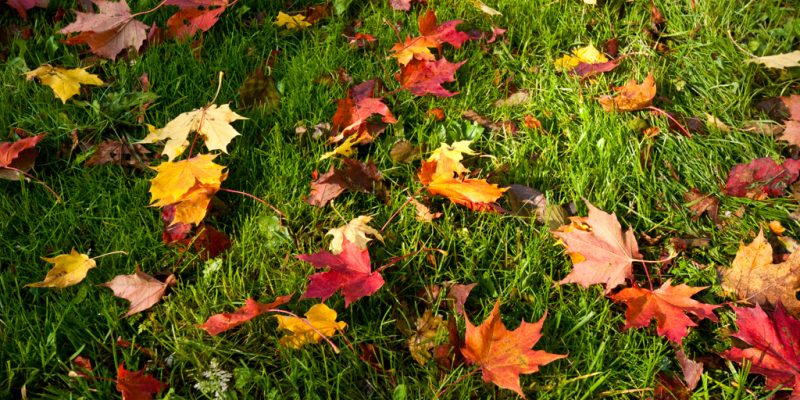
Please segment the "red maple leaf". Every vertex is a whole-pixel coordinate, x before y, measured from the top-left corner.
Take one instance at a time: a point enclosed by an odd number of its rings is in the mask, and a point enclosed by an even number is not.
[[[632,262],[643,258],[638,249],[638,245],[631,229],[623,232],[615,214],[607,214],[586,201],[589,212],[588,217],[574,219],[572,224],[563,226],[552,233],[563,241],[574,265],[573,270],[563,279],[559,283],[577,283],[584,287],[594,284],[605,284],[606,294],[618,286],[623,285],[626,279],[632,279]]]
[[[800,321],[788,315],[783,305],[779,302],[769,317],[757,304],[755,308],[739,307],[734,307],[737,317],[738,333],[731,335],[752,347],[744,348],[733,347],[721,355],[730,360],[741,364],[746,360],[750,362],[750,372],[766,376],[766,389],[771,390],[781,387],[792,388],[793,392],[791,399],[800,399]]]
[[[362,297],[370,296],[383,286],[384,280],[380,273],[371,270],[369,253],[367,249],[362,250],[356,245],[344,238],[342,245],[343,250],[339,255],[334,255],[324,250],[314,254],[304,254],[296,257],[313,265],[318,269],[329,268],[328,271],[314,274],[309,277],[309,284],[306,291],[301,298],[320,298],[324,301],[340,289],[345,301],[346,306]]]
[[[730,196],[750,198],[760,200],[765,198],[782,196],[786,188],[797,180],[800,173],[800,160],[787,159],[780,165],[769,157],[753,159],[750,163],[737,165],[732,168],[727,179],[725,191]]]
[[[421,34],[426,37],[435,40],[439,45],[436,47],[440,47],[442,43],[446,43],[450,44],[456,48],[460,48],[463,43],[471,38],[468,34],[456,30],[456,26],[463,22],[460,20],[453,20],[437,25],[437,19],[435,13],[432,9],[428,9],[424,16],[419,17],[418,22],[418,27]]]
[[[118,375],[116,381],[117,390],[122,393],[122,400],[151,400],[153,395],[165,389],[169,386],[161,382],[150,375],[145,374],[143,369],[139,371],[129,371],[124,368],[124,363],[120,363],[118,369]]]
[[[199,30],[205,32],[211,28],[217,21],[228,5],[228,0],[167,0],[166,4],[178,6],[182,9],[171,16],[167,21],[168,31],[170,35],[179,38],[185,38],[193,35]]]
[[[304,200],[310,204],[319,207],[323,207],[329,202],[337,197],[346,191],[350,191],[368,193],[374,193],[381,199],[385,199],[388,195],[387,191],[382,182],[382,176],[380,172],[371,160],[366,164],[354,159],[345,159],[346,169],[335,169],[332,165],[329,171],[321,176],[316,177],[311,183],[311,194]]]
[[[7,4],[18,12],[23,19],[27,20],[27,11],[35,7],[45,8],[49,5],[49,0],[6,0]]]
[[[383,102],[383,98],[374,98],[376,80],[369,80],[351,88],[348,93],[348,98],[338,100],[336,112],[333,117],[332,124],[333,131],[338,134],[331,138],[331,142],[336,142],[355,133],[364,137],[359,143],[367,143],[373,139],[373,134],[382,131],[379,126],[377,131],[367,123],[372,115],[381,115],[381,121],[387,124],[397,122],[388,107]]]
[[[62,34],[80,32],[79,34],[68,38],[65,42],[71,45],[83,43],[87,44],[93,53],[114,60],[121,51],[131,47],[138,51],[146,38],[147,25],[135,19],[131,12],[126,0],[115,2],[103,0],[91,0],[98,7],[98,13],[90,13],[76,12],[76,21],[68,25],[61,30]]]
[[[682,284],[675,286],[671,286],[671,281],[667,280],[660,288],[653,291],[638,287],[626,288],[610,297],[613,301],[625,303],[627,305],[625,329],[646,327],[654,317],[657,322],[657,331],[658,335],[667,337],[670,341],[680,344],[682,340],[688,333],[687,328],[698,325],[685,314],[690,313],[695,315],[700,319],[706,318],[714,321],[718,320],[713,310],[721,306],[704,304],[692,299],[690,297],[707,287],[692,287]]]
[[[507,330],[500,317],[498,299],[489,317],[478,327],[474,326],[465,314],[466,325],[465,346],[461,348],[462,355],[469,363],[476,364],[481,368],[483,378],[485,382],[492,382],[501,387],[512,390],[524,397],[519,381],[519,375],[537,372],[540,366],[565,357],[566,355],[551,354],[544,351],[531,349],[541,338],[541,329],[546,315],[535,323],[529,323],[522,321],[519,327],[512,331]]]
[[[407,89],[417,96],[422,96],[429,94],[439,97],[450,97],[455,95],[459,92],[450,92],[441,85],[446,82],[452,82],[456,80],[454,74],[465,62],[456,63],[452,63],[443,58],[436,61],[419,60],[414,59],[404,66],[401,67],[401,73],[394,75],[403,88]]]
[[[23,176],[19,171],[25,172],[32,168],[39,151],[34,148],[45,135],[45,133],[22,139],[15,142],[0,142],[0,178],[11,180],[18,180]]]
[[[204,324],[197,326],[207,331],[210,335],[214,336],[240,325],[254,318],[290,301],[294,293],[277,297],[273,302],[266,304],[257,302],[252,298],[247,299],[244,306],[231,313],[224,313],[216,314],[208,318]]]

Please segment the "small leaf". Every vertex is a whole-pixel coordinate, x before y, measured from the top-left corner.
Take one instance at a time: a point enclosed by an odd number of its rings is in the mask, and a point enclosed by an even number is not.
[[[360,216],[353,219],[347,224],[337,228],[330,229],[326,234],[333,236],[329,248],[332,254],[340,254],[343,250],[343,243],[346,237],[348,242],[355,244],[361,250],[366,250],[368,243],[371,239],[366,235],[370,235],[382,242],[383,240],[381,233],[367,224],[373,219],[368,216]]]
[[[322,339],[317,330],[329,338],[338,331],[344,330],[348,325],[344,322],[336,322],[337,313],[323,304],[316,304],[310,308],[306,315],[305,319],[295,317],[278,315],[278,328],[290,331],[280,339],[281,345],[291,348],[297,349],[307,344],[320,342]]]
[[[152,395],[160,392],[169,386],[166,384],[162,383],[150,375],[144,373],[144,369],[137,371],[129,371],[124,368],[124,363],[120,363],[118,369],[118,373],[116,381],[116,388],[122,395],[122,400],[148,400],[152,399]]]
[[[294,293],[278,297],[272,302],[267,304],[259,303],[252,298],[247,299],[244,306],[231,313],[224,313],[216,314],[208,318],[204,324],[197,326],[207,331],[210,335],[214,336],[238,326],[256,317],[290,301]]]
[[[148,309],[160,301],[168,287],[176,284],[175,276],[171,274],[167,277],[166,281],[162,282],[143,272],[137,267],[134,274],[126,275],[118,275],[110,281],[101,285],[108,287],[113,291],[115,296],[128,300],[130,303],[129,311],[124,315],[124,318]]]
[[[777,69],[782,69],[796,67],[800,67],[800,51],[794,51],[789,53],[760,57],[754,57],[748,60],[748,62],[762,64],[768,68]]]
[[[86,277],[88,270],[96,267],[96,262],[85,254],[80,254],[73,248],[70,254],[64,254],[51,258],[42,258],[47,262],[55,264],[52,269],[48,272],[45,278],[42,282],[33,283],[25,285],[25,287],[51,287],[62,288],[74,285],[80,282]]]

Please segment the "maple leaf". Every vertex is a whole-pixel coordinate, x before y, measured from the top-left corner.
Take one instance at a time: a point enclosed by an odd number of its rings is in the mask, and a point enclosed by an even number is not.
[[[348,98],[337,100],[337,109],[332,120],[332,129],[338,134],[331,138],[330,142],[337,142],[346,136],[356,135],[360,143],[366,143],[373,140],[368,121],[372,115],[380,115],[383,122],[388,124],[398,122],[381,98],[375,98],[376,80],[368,80],[349,89]]]
[[[210,202],[214,195],[220,188],[221,184],[227,177],[223,166],[213,163],[216,155],[206,154],[201,154],[190,159],[173,162],[165,162],[156,167],[151,167],[159,173],[152,179],[150,191],[152,197],[150,206],[161,207],[175,205],[174,215],[171,223],[199,224],[205,216]]]
[[[619,59],[601,63],[590,63],[582,62],[571,71],[572,74],[575,74],[585,79],[589,78],[593,76],[612,71],[618,67],[621,60],[621,58]]]
[[[777,139],[788,142],[791,145],[800,146],[800,95],[793,95],[786,97],[780,97],[789,114],[788,120],[785,120],[783,134]]]
[[[478,154],[473,150],[469,148],[472,143],[471,139],[470,140],[457,141],[451,144],[441,143],[439,148],[435,149],[426,161],[436,161],[443,157],[449,158],[454,161],[459,161],[463,160],[463,154],[472,155]]]
[[[389,0],[390,6],[391,4],[392,9],[397,10],[406,11],[410,10],[412,3],[427,4],[427,0]]]
[[[431,53],[430,48],[441,48],[441,44],[448,43],[459,49],[463,43],[471,37],[465,33],[457,31],[455,27],[463,21],[457,20],[447,21],[437,26],[437,20],[433,10],[428,10],[425,15],[418,17],[418,27],[422,36],[412,38],[408,35],[404,42],[395,44],[390,50],[393,52],[392,57],[397,58],[399,64],[403,66],[407,65],[411,60],[424,61],[434,61],[436,57]]]
[[[228,104],[219,106],[213,104],[188,112],[184,112],[168,123],[164,128],[158,129],[150,127],[150,134],[137,143],[154,143],[161,140],[168,140],[161,154],[168,156],[170,161],[181,155],[189,144],[188,137],[191,132],[195,132],[204,138],[206,146],[209,150],[219,150],[227,154],[227,146],[233,138],[240,135],[229,123],[239,120],[248,119],[233,112]]]
[[[338,331],[344,330],[348,325],[344,322],[336,322],[337,313],[324,304],[320,303],[313,306],[305,313],[306,319],[297,317],[285,316],[275,316],[278,320],[278,327],[290,332],[280,338],[281,345],[291,348],[297,349],[309,343],[319,343],[322,339],[321,333],[327,337],[330,337]]]
[[[470,284],[454,284],[448,291],[447,298],[453,300],[454,307],[456,314],[461,314],[463,311],[464,305],[470,293],[475,286],[477,286],[477,283]]]
[[[572,55],[565,55],[555,60],[554,64],[556,69],[564,71],[573,70],[581,64],[596,64],[605,63],[609,61],[607,57],[590,43],[586,47],[577,48],[572,50]]]
[[[349,159],[345,159],[346,169],[335,169],[332,165],[328,172],[311,182],[311,194],[304,200],[308,203],[314,206],[323,207],[329,202],[348,190],[357,192],[370,193],[374,193],[380,198],[386,198],[387,194],[382,182],[382,176],[373,162],[369,161],[366,165],[357,160]]]
[[[144,369],[137,371],[129,371],[124,368],[124,363],[120,363],[118,367],[118,373],[116,381],[116,389],[122,394],[122,400],[148,400],[152,399],[152,395],[160,392],[169,386],[161,382],[150,375],[144,373]]]
[[[450,97],[459,93],[457,92],[450,92],[441,85],[447,82],[453,82],[456,80],[454,74],[465,62],[456,63],[452,63],[443,58],[436,61],[414,60],[401,68],[401,72],[395,75],[401,86],[417,96],[422,96],[429,94],[439,97]]]
[[[18,171],[26,172],[32,168],[36,158],[38,155],[38,151],[35,147],[45,135],[45,133],[22,139],[15,142],[0,142],[0,178],[10,180],[20,180],[24,175]]]
[[[114,60],[121,51],[131,47],[138,51],[146,38],[148,26],[140,21],[136,20],[130,12],[130,8],[125,0],[115,2],[103,0],[91,0],[98,7],[98,13],[92,13],[76,12],[76,21],[68,25],[61,30],[62,34],[80,32],[79,34],[68,38],[65,42],[72,45],[82,43],[88,44],[92,52],[98,55]]]
[[[430,208],[424,204],[413,198],[410,198],[411,203],[415,206],[415,217],[417,221],[429,223],[435,219],[440,218],[443,214],[440,212],[431,212]]]
[[[688,358],[682,348],[678,348],[676,351],[676,359],[677,359],[684,377],[684,381],[689,390],[694,390],[703,374],[703,363],[694,361]]]
[[[723,357],[740,364],[749,361],[750,365],[750,372],[765,376],[767,391],[783,387],[791,388],[793,391],[791,399],[796,399],[800,394],[800,352],[797,347],[800,342],[800,321],[788,315],[782,305],[778,303],[771,315],[767,315],[758,304],[755,308],[739,307],[733,307],[737,317],[736,324],[740,330],[732,336],[741,340],[751,347],[743,348],[734,347],[722,353]]]
[[[606,112],[621,111],[631,111],[640,110],[651,106],[654,97],[656,93],[656,85],[652,74],[648,74],[642,84],[637,84],[635,79],[631,79],[629,82],[622,86],[615,88],[616,96],[601,96],[598,100],[603,108]]]
[[[48,272],[45,278],[42,282],[33,283],[25,285],[25,287],[53,287],[62,288],[74,285],[80,282],[86,277],[88,270],[96,267],[96,263],[94,259],[89,258],[88,255],[79,253],[73,248],[70,254],[62,254],[52,258],[41,257],[44,261],[55,264],[52,269]]]
[[[243,324],[258,316],[270,311],[290,301],[294,293],[286,295],[277,297],[273,302],[265,304],[257,302],[252,298],[248,298],[243,306],[232,313],[224,313],[216,314],[210,317],[202,324],[197,326],[214,336]]]
[[[417,318],[415,325],[415,330],[411,336],[407,341],[408,347],[413,359],[420,365],[425,365],[431,358],[431,351],[436,345],[436,340],[447,328],[442,324],[443,318],[439,315],[433,315],[429,309],[426,309],[422,316]]]
[[[742,241],[730,268],[719,267],[718,272],[721,278],[721,286],[724,291],[752,304],[769,305],[782,304],[794,315],[800,315],[800,304],[795,295],[800,288],[800,252],[795,251],[783,263],[773,264],[773,249],[760,230],[757,237],[747,246]]]
[[[205,32],[215,25],[221,15],[226,9],[228,5],[228,0],[167,0],[165,4],[179,6],[181,10],[172,15],[167,21],[167,25],[169,34],[178,38],[185,38],[193,35],[199,30]]]
[[[273,112],[279,109],[280,101],[280,94],[277,89],[275,82],[272,76],[267,76],[262,68],[258,68],[250,75],[245,80],[239,90],[239,95],[238,102],[239,106],[247,108],[257,107],[266,112]]]
[[[519,382],[519,374],[528,374],[537,372],[541,366],[567,356],[548,353],[544,351],[531,349],[541,338],[541,331],[546,315],[535,323],[529,323],[522,321],[519,327],[512,331],[507,330],[500,317],[499,307],[500,303],[499,298],[489,316],[479,327],[474,326],[465,314],[466,325],[465,344],[461,349],[462,356],[470,363],[476,364],[481,368],[484,381],[494,383],[502,388],[509,389],[525,397]]]
[[[800,175],[800,160],[787,159],[780,165],[769,157],[755,159],[746,164],[738,164],[731,169],[726,184],[725,193],[731,196],[762,200],[769,197],[777,197],[782,195],[786,188],[797,180]]]
[[[687,205],[694,215],[692,220],[697,221],[705,212],[715,223],[719,224],[719,219],[718,215],[719,209],[719,199],[710,195],[704,194],[697,189],[694,188],[684,194],[684,200],[688,203]]]
[[[329,246],[331,253],[335,255],[340,254],[343,250],[343,244],[345,239],[349,242],[354,244],[361,250],[366,250],[368,243],[371,239],[366,235],[370,235],[383,242],[383,238],[380,232],[368,225],[372,218],[368,216],[360,216],[353,219],[345,225],[331,229],[325,234],[333,236]]]
[[[671,280],[667,280],[661,287],[655,290],[650,290],[634,286],[623,290],[610,296],[612,300],[627,304],[625,329],[647,327],[654,317],[657,322],[657,333],[671,341],[680,344],[682,340],[688,333],[688,327],[698,326],[685,313],[692,313],[700,319],[707,318],[716,322],[717,318],[713,310],[721,306],[704,304],[692,299],[690,297],[707,287],[692,287],[682,284],[675,286],[671,286]]]
[[[11,7],[15,9],[23,19],[28,20],[27,11],[35,7],[46,8],[49,4],[49,0],[7,0],[6,3]]]
[[[279,27],[283,27],[288,30],[300,30],[305,28],[311,26],[311,23],[307,22],[305,16],[301,14],[291,15],[281,12],[280,11],[276,17],[275,24]]]
[[[413,38],[407,36],[404,42],[395,44],[391,49],[393,52],[392,57],[396,58],[399,64],[405,66],[412,60],[425,61],[432,61],[436,58],[429,49],[439,46],[436,40],[422,36]]]
[[[314,274],[309,277],[309,284],[306,291],[301,298],[320,298],[324,301],[340,289],[345,301],[346,308],[353,302],[363,297],[371,295],[383,286],[384,280],[380,273],[371,270],[369,253],[367,249],[362,250],[354,243],[349,242],[347,238],[343,238],[342,247],[342,252],[336,255],[323,251],[313,254],[305,254],[297,255],[297,258],[313,265],[318,269],[330,268],[328,271]]]
[[[143,146],[138,144],[131,144],[117,140],[106,140],[98,144],[92,156],[83,164],[86,166],[96,166],[108,164],[113,164],[140,169],[144,169],[150,161],[150,156],[151,152]]]
[[[137,266],[135,272],[136,273],[128,275],[118,275],[108,282],[100,284],[109,288],[113,291],[115,296],[128,300],[130,303],[129,311],[123,316],[126,317],[148,309],[157,303],[163,296],[167,288],[176,284],[176,277],[171,273],[164,282],[158,280],[142,271]]]
[[[48,64],[45,64],[32,71],[26,72],[26,77],[29,81],[36,77],[42,84],[49,86],[57,97],[65,104],[67,100],[80,92],[80,85],[102,85],[105,83],[96,75],[85,71],[90,67],[70,69],[66,69],[59,67],[54,67]]]
[[[577,283],[584,287],[594,284],[604,284],[606,294],[618,286],[625,284],[625,279],[632,279],[632,262],[643,259],[638,250],[638,245],[631,229],[623,232],[615,214],[606,213],[585,201],[589,210],[588,217],[582,220],[582,225],[566,225],[551,233],[562,240],[574,264],[573,270],[563,279],[559,283]]]
[[[777,69],[782,69],[796,67],[800,67],[800,51],[794,51],[790,53],[759,57],[754,57],[748,60],[748,62],[762,64],[768,68]]]

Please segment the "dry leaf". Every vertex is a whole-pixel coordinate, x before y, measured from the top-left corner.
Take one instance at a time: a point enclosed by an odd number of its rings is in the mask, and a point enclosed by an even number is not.
[[[637,84],[635,79],[631,80],[623,86],[615,88],[615,96],[601,96],[598,100],[603,108],[606,112],[621,111],[631,111],[640,110],[651,106],[654,97],[656,93],[656,86],[653,75],[649,74],[642,84]]]
[[[149,275],[143,272],[137,267],[134,274],[126,275],[118,275],[110,281],[101,285],[109,288],[113,291],[115,296],[128,300],[130,303],[129,311],[123,316],[126,317],[148,309],[157,303],[163,296],[167,288],[176,284],[176,277],[171,273],[164,282],[160,281]]]
[[[370,235],[382,242],[383,240],[381,233],[367,224],[373,219],[368,216],[360,216],[353,219],[347,224],[337,228],[330,229],[326,235],[332,235],[333,237],[329,245],[329,249],[333,255],[340,254],[343,250],[342,246],[345,238],[351,243],[355,244],[359,249],[363,250],[367,249],[368,243],[371,239],[366,235]]]
[[[754,57],[748,60],[748,62],[762,64],[769,68],[778,69],[782,69],[794,67],[800,67],[800,51],[794,51],[789,53],[760,57]]]
[[[55,264],[52,269],[48,272],[45,278],[42,282],[33,283],[25,285],[25,287],[51,287],[62,288],[74,285],[80,282],[86,277],[88,270],[96,267],[96,263],[94,259],[89,258],[88,255],[79,253],[73,248],[70,254],[64,254],[51,258],[41,258],[46,261]]]
[[[26,73],[26,77],[29,81],[36,77],[42,84],[49,86],[57,97],[65,104],[67,100],[80,92],[80,85],[93,85],[97,86],[105,84],[97,75],[86,72],[89,67],[70,69],[66,69],[59,67],[55,67],[45,64],[32,71]]]

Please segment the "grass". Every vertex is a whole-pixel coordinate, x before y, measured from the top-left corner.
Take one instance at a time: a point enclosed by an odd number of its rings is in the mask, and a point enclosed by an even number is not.
[[[751,105],[765,97],[797,93],[797,73],[779,73],[745,62],[748,57],[736,44],[760,56],[788,52],[800,44],[800,9],[788,1],[737,2],[656,2],[668,22],[669,54],[656,53],[644,29],[650,25],[649,2],[610,0],[595,8],[576,1],[496,1],[489,4],[505,14],[491,21],[466,2],[428,1],[440,20],[464,19],[463,29],[488,29],[491,23],[508,28],[505,40],[489,45],[469,42],[461,49],[444,48],[448,61],[467,61],[450,88],[461,93],[450,99],[418,98],[404,91],[386,101],[399,120],[357,158],[374,160],[392,186],[387,205],[368,195],[347,194],[321,210],[304,203],[314,169],[322,171],[338,161],[316,161],[329,147],[293,131],[297,123],[329,122],[348,85],[313,83],[343,67],[357,83],[377,77],[393,88],[396,62],[386,57],[396,35],[383,19],[400,23],[402,35],[416,35],[416,12],[394,12],[385,1],[354,1],[346,11],[299,33],[285,34],[269,23],[281,9],[278,2],[240,1],[204,36],[196,59],[190,43],[164,42],[129,60],[81,62],[88,54],[62,43],[58,30],[75,17],[52,23],[53,10],[32,12],[30,39],[12,38],[0,48],[8,60],[0,69],[0,126],[47,133],[34,174],[54,188],[65,200],[59,205],[35,183],[0,181],[0,397],[63,398],[109,398],[117,395],[113,382],[70,378],[71,361],[77,354],[92,360],[96,376],[114,377],[116,365],[124,361],[128,369],[145,369],[171,386],[162,398],[214,398],[194,387],[213,360],[234,375],[223,398],[353,398],[408,399],[433,398],[444,389],[444,398],[515,398],[513,393],[482,382],[467,366],[444,372],[432,364],[418,366],[409,355],[403,330],[427,308],[420,295],[426,287],[447,281],[478,282],[465,307],[473,323],[482,321],[500,297],[505,324],[514,329],[520,320],[533,321],[548,313],[539,349],[570,356],[521,379],[529,399],[643,398],[652,395],[656,372],[677,370],[673,348],[651,328],[623,331],[625,309],[603,297],[601,289],[554,285],[572,266],[546,227],[509,215],[477,213],[438,199],[434,205],[445,216],[432,224],[416,222],[412,208],[405,208],[387,229],[385,243],[371,245],[374,266],[425,246],[447,250],[432,263],[423,255],[408,258],[385,270],[386,287],[346,308],[338,294],[327,302],[349,326],[345,334],[352,345],[372,344],[384,373],[369,367],[337,337],[340,355],[323,344],[293,351],[279,347],[275,319],[263,317],[215,338],[194,327],[211,315],[239,307],[248,296],[270,302],[275,296],[303,290],[312,267],[293,258],[326,247],[325,232],[359,215],[373,215],[380,227],[417,187],[416,165],[394,165],[387,155],[392,144],[401,137],[432,149],[443,141],[472,139],[476,149],[495,158],[481,158],[472,166],[494,174],[500,184],[522,183],[545,192],[550,202],[564,204],[586,199],[649,237],[708,237],[711,245],[681,254],[668,274],[677,282],[711,287],[695,297],[707,303],[724,302],[713,267],[729,265],[741,239],[749,242],[764,221],[781,220],[793,238],[799,230],[787,215],[798,207],[789,197],[757,202],[723,196],[721,189],[731,166],[759,157],[788,155],[785,146],[770,138],[735,129],[726,133],[714,128],[690,139],[667,131],[666,119],[644,113],[606,114],[595,99],[613,86],[654,73],[658,87],[658,106],[689,116],[712,115],[734,127],[763,118]],[[234,109],[251,118],[234,125],[242,133],[219,160],[230,168],[224,187],[249,192],[280,208],[292,240],[281,240],[265,221],[273,211],[249,199],[223,192],[211,222],[232,237],[233,247],[221,256],[221,269],[208,275],[198,257],[161,244],[159,211],[147,207],[150,173],[115,166],[84,168],[80,153],[58,152],[75,130],[82,141],[123,138],[135,141],[147,133],[134,114],[142,74],[148,74],[156,99],[144,121],[160,127],[179,114],[202,106],[212,99],[219,70],[226,73],[217,103],[236,102],[239,84],[277,48],[281,51],[272,73],[282,90],[280,112],[268,115]],[[138,266],[148,273],[176,273],[179,284],[152,310],[122,320],[127,304],[97,285]],[[601,42],[618,36],[622,53],[632,53],[617,70],[587,84],[553,70],[553,60],[576,46]],[[82,284],[61,290],[25,289],[22,285],[41,280],[48,268],[41,259],[73,249],[94,255],[121,249],[130,255],[103,258]],[[107,82],[62,105],[47,87],[25,82],[22,73],[44,63],[68,66],[88,65]],[[706,370],[694,399],[767,398],[763,380],[717,358]],[[719,325],[702,322],[684,341],[690,356],[712,355],[727,348],[734,314],[723,308]],[[722,230],[706,217],[694,222],[681,196],[692,187],[721,197],[721,214],[745,210],[741,218],[726,218]],[[495,120],[520,120],[528,113],[541,119],[549,135],[523,128],[515,136],[485,130],[459,117],[468,108]],[[356,18],[379,40],[374,52],[350,49],[340,32]],[[526,105],[496,108],[491,104],[506,95],[493,80],[509,78],[533,95]],[[636,117],[660,128],[663,133],[649,140],[630,127]],[[116,344],[118,336],[153,351],[153,358]],[[663,247],[640,240],[646,258],[658,257]],[[11,9],[3,9],[2,26],[22,23]],[[289,309],[302,315],[315,300],[290,302]],[[433,107],[443,107],[447,118],[440,123],[425,115]],[[143,17],[147,24],[166,19],[164,12]],[[133,10],[145,10],[156,3],[142,0]],[[449,314],[444,304],[432,304],[434,311]],[[648,152],[649,166],[639,161]]]

